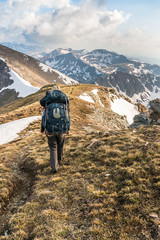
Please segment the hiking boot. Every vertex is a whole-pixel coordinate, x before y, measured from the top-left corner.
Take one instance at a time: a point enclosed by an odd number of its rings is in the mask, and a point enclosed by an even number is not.
[[[52,169],[51,170],[52,175],[53,174],[57,173],[57,171]]]

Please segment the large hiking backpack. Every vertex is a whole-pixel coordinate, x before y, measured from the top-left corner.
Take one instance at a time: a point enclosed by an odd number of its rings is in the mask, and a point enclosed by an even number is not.
[[[70,126],[69,106],[69,101],[67,96],[62,92],[58,90],[56,90],[49,92],[46,96],[44,100],[45,100],[45,108],[43,112],[42,120],[42,124],[43,126],[47,131],[50,134],[55,133],[53,134],[65,133],[69,130]]]

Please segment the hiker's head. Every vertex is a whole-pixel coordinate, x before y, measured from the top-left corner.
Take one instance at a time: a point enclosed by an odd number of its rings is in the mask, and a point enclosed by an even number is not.
[[[51,91],[56,90],[60,90],[60,88],[57,84],[53,84]]]

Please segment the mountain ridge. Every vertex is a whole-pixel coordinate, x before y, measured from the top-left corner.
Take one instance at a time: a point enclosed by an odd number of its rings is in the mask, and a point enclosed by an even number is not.
[[[69,76],[71,76],[76,80],[82,83],[86,83],[99,84],[103,86],[112,87],[120,93],[122,93],[133,99],[134,101],[141,102],[146,105],[147,105],[149,101],[159,96],[160,90],[160,66],[156,65],[153,65],[129,59],[123,55],[120,55],[114,52],[111,52],[104,49],[100,49],[94,50],[90,52],[81,51],[81,54],[77,55],[75,54],[76,50],[69,49],[65,51],[61,48],[53,51],[40,60],[48,65],[53,67]],[[126,84],[122,86],[122,74],[124,78],[123,81]],[[115,83],[112,85],[112,79],[113,78]],[[71,56],[72,58],[71,64],[67,64],[70,62]],[[79,72],[81,72],[81,76],[79,76]],[[134,87],[136,87],[136,91],[134,91]],[[81,67],[83,65],[86,67]]]
[[[34,86],[42,86],[51,82],[68,84],[69,81],[74,82],[74,80],[67,80],[67,77],[77,80],[80,83],[89,83],[114,88],[118,93],[122,94],[136,102],[140,102],[146,106],[148,106],[150,100],[158,98],[160,94],[160,66],[148,64],[143,62],[139,62],[114,52],[107,51],[106,49],[97,49],[89,52],[85,49],[79,50],[73,50],[70,48],[59,48],[54,50],[40,59],[42,63],[38,63],[38,68],[36,61],[24,54],[17,66],[12,62],[17,62],[15,58],[10,61],[7,62],[8,66],[20,75],[24,79],[28,78]],[[24,65],[24,59],[29,59],[30,65],[26,67],[27,61]],[[37,78],[37,76],[32,82],[33,75],[42,75]],[[62,72],[66,77],[61,76]],[[48,69],[44,64],[48,64]],[[57,72],[60,77],[56,76]],[[26,69],[27,74],[24,73]],[[19,58],[18,54],[16,58]],[[39,69],[40,65],[42,69]],[[17,96],[12,92],[13,95]],[[7,50],[5,50],[6,54]]]

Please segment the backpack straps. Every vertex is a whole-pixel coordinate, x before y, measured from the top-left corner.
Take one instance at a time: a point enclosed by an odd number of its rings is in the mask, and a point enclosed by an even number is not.
[[[45,125],[46,127],[47,115],[47,103],[45,103]]]

